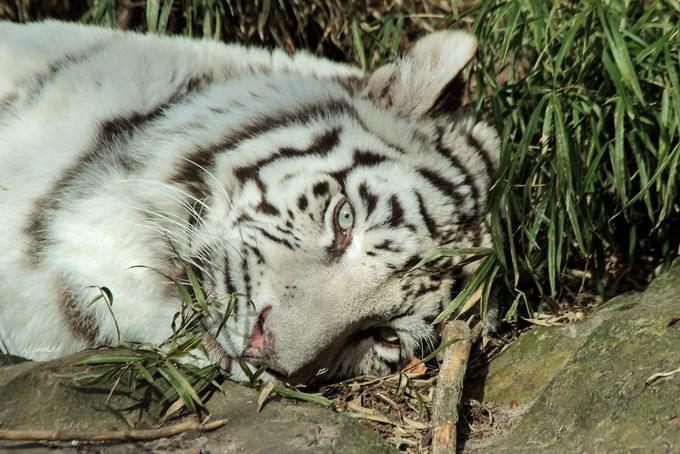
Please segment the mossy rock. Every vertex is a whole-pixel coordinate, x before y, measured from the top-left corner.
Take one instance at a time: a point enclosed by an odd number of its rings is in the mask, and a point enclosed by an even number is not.
[[[471,442],[465,449],[499,452],[621,452],[673,452],[680,449],[680,373],[650,381],[655,374],[677,370],[680,365],[680,263],[676,261],[671,269],[656,279],[645,292],[618,297],[608,302],[585,321],[565,326],[537,328],[525,334],[490,364],[483,392],[484,399],[500,413],[518,406],[527,412],[514,420],[508,433],[482,443]]]
[[[269,400],[261,411],[257,412],[257,401],[259,394],[256,390],[231,382],[221,384],[225,392],[214,394],[207,404],[212,420],[227,419],[226,425],[211,432],[189,433],[164,439],[141,443],[74,444],[70,443],[31,444],[0,441],[0,452],[52,452],[56,446],[61,452],[180,452],[317,453],[331,452],[336,453],[392,452],[396,451],[375,433],[355,420],[317,405],[274,397]],[[70,377],[80,367],[75,364],[88,356],[100,352],[84,352],[79,354],[49,362],[12,361],[12,365],[0,367],[0,421],[2,429],[47,430],[97,432],[126,429],[130,421],[138,428],[150,428],[160,423],[148,413],[144,413],[142,418],[128,416],[128,423],[105,404],[111,386],[103,385],[98,389],[83,389],[74,385]],[[114,393],[109,402],[109,407],[119,408],[134,405],[136,401],[121,393]]]

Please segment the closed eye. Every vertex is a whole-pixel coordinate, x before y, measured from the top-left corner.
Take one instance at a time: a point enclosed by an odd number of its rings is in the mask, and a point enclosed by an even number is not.
[[[397,349],[401,348],[401,342],[397,332],[390,328],[382,327],[375,330],[373,334],[373,338],[380,344],[385,347]]]

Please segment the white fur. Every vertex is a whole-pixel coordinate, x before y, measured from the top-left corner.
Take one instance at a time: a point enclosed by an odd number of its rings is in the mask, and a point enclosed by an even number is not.
[[[366,77],[357,69],[300,53],[294,55],[204,41],[148,36],[54,22],[19,25],[0,22],[0,251],[0,346],[15,354],[35,359],[53,358],[116,339],[114,319],[101,301],[87,307],[106,286],[114,295],[112,308],[122,339],[157,343],[171,334],[170,323],[180,304],[168,276],[182,278],[183,260],[202,269],[215,307],[215,318],[204,328],[214,330],[231,291],[239,295],[237,317],[231,318],[217,340],[231,359],[245,354],[258,317],[268,305],[272,309],[262,329],[274,342],[250,360],[283,375],[304,381],[320,367],[331,368],[331,374],[382,373],[434,341],[434,331],[426,322],[448,301],[451,278],[443,279],[436,289],[413,299],[406,289],[433,284],[427,274],[403,280],[398,272],[407,260],[445,242],[461,247],[489,243],[482,211],[491,177],[469,136],[482,146],[495,166],[499,142],[493,130],[467,116],[431,118],[426,115],[444,87],[472,57],[477,41],[462,32],[436,33],[421,40],[405,58]],[[329,252],[337,236],[332,209],[346,198],[353,206],[355,219],[351,241],[337,258]],[[374,327],[388,327],[398,333],[402,346],[397,350],[375,342]],[[429,169],[459,189],[458,205],[419,170]],[[479,192],[478,239],[460,223],[474,208],[471,192]],[[206,189],[199,198],[191,185],[174,177],[184,169],[195,169]],[[338,141],[322,154],[280,156],[276,153],[296,153],[325,138]],[[431,236],[421,210],[421,203],[440,230],[449,232],[446,241]],[[462,171],[433,149],[438,141],[465,165]],[[357,150],[380,156],[384,162],[356,166]],[[370,216],[360,189],[362,185],[378,198]],[[403,212],[403,223],[389,227],[396,199]],[[260,162],[253,178],[239,179],[237,171]],[[315,196],[311,188],[324,181],[328,184],[328,195]],[[397,248],[371,255],[387,239]],[[309,115],[310,107],[335,104],[347,107],[323,109]],[[328,176],[349,169],[343,182]],[[270,236],[286,237],[290,246],[271,240]],[[299,208],[300,194],[306,194],[308,207]],[[73,303],[76,311],[64,311],[64,301]],[[263,200],[275,209],[276,215],[262,207]],[[188,220],[191,211],[199,221],[193,225]],[[82,326],[83,319],[93,324],[89,331]],[[287,228],[288,210],[295,216]],[[380,96],[389,92],[389,106]],[[35,234],[36,224],[47,233]]]

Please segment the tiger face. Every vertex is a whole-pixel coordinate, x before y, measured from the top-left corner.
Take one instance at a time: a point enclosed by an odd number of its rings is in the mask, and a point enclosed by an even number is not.
[[[437,338],[432,322],[470,269],[452,258],[431,264],[435,272],[409,271],[435,246],[468,247],[489,244],[485,205],[500,146],[494,130],[459,111],[461,93],[460,70],[472,59],[477,41],[462,32],[440,32],[424,37],[401,59],[367,74],[351,67],[310,56],[170,37],[151,36],[58,22],[19,25],[0,21],[0,232],[0,345],[11,353],[42,361],[121,340],[157,344],[172,336],[182,306],[175,283],[185,283],[187,262],[200,272],[212,305],[203,325],[211,360],[219,361],[238,379],[242,360],[290,382],[337,379],[358,374],[384,374],[397,369],[412,356],[431,349]],[[223,324],[229,306],[234,310]]]
[[[476,42],[468,34],[444,33],[425,37],[399,64],[382,68],[364,80],[354,81],[354,91],[330,89],[328,81],[290,79],[285,90],[296,98],[292,108],[253,120],[231,145],[232,149],[215,160],[211,202],[199,223],[194,253],[204,265],[205,277],[218,301],[236,295],[237,307],[217,340],[231,358],[241,358],[289,381],[328,380],[364,374],[383,375],[395,371],[413,356],[432,349],[437,337],[431,322],[451,299],[452,286],[463,274],[454,259],[443,259],[435,264],[436,273],[408,272],[435,246],[473,247],[489,244],[485,220],[486,196],[496,164],[499,145],[494,130],[461,113],[453,113],[460,95],[456,75],[472,56]],[[279,96],[267,82],[253,92],[262,99]]]

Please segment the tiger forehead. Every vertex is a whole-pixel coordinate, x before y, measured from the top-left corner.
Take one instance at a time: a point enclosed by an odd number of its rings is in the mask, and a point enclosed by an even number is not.
[[[391,117],[389,122],[399,133],[395,134],[387,128],[375,128],[375,117],[384,117],[385,113],[365,104],[365,100],[343,100],[322,104],[314,104],[291,115],[283,115],[295,119],[291,124],[268,117],[262,120],[262,124],[253,123],[245,129],[261,132],[231,143],[228,148],[243,147],[242,152],[229,159],[230,172],[241,185],[253,180],[263,190],[265,186],[263,179],[286,183],[298,174],[313,171],[325,172],[333,177],[344,187],[345,179],[350,171],[359,168],[373,168],[387,162],[413,165],[418,158],[419,152],[433,150],[436,139],[419,130],[422,126]],[[432,133],[435,129],[426,124],[426,131]],[[381,127],[385,122],[385,118],[378,118]],[[298,119],[304,119],[305,123],[299,123]],[[277,126],[271,129],[272,122]],[[262,157],[253,159],[257,154]]]
[[[472,222],[480,213],[480,195],[472,174],[443,140],[448,130],[431,121],[411,122],[394,135],[390,130],[376,128],[370,121],[370,114],[381,116],[374,108],[356,108],[350,99],[323,105],[315,104],[310,108],[314,116],[301,111],[295,116],[309,121],[302,126],[296,122],[290,125],[290,137],[281,137],[279,129],[267,130],[265,126],[256,128],[265,130],[261,135],[243,140],[243,155],[251,157],[243,166],[233,162],[230,171],[241,185],[254,184],[262,194],[258,207],[262,213],[278,214],[276,195],[281,191],[280,184],[295,189],[295,203],[302,212],[309,206],[308,192],[315,196],[325,195],[330,189],[327,182],[309,182],[304,178],[315,172],[335,181],[340,192],[355,196],[356,201],[363,203],[367,220],[374,211],[380,198],[388,198],[391,215],[385,222],[393,228],[404,224],[404,205],[393,193],[397,191],[412,190],[417,201],[406,205],[413,209],[417,205],[422,221],[431,237],[437,236],[441,231],[437,224],[442,222],[442,214],[435,215],[425,206],[434,202],[435,206],[450,203],[460,209],[472,208],[470,214],[461,213],[457,216],[465,222]],[[374,170],[382,165],[390,165],[389,170],[385,172]],[[453,178],[444,171],[449,168],[454,168]],[[298,187],[295,177],[302,177],[302,186]],[[278,197],[280,205],[285,205],[286,201]],[[253,153],[259,153],[261,157],[253,159]],[[450,210],[446,210],[445,216],[451,215]]]

